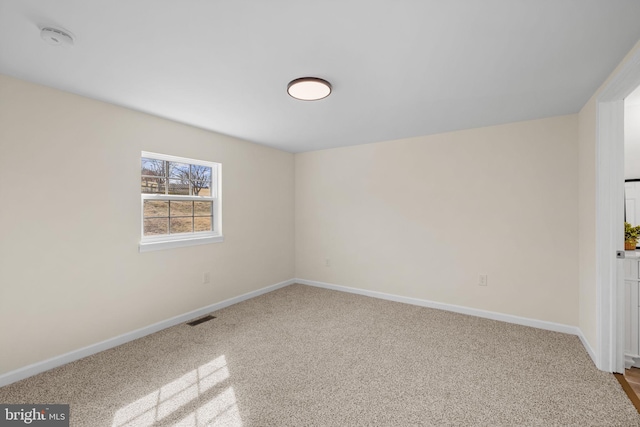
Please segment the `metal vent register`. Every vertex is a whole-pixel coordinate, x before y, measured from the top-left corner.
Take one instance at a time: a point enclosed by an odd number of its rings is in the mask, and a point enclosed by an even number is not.
[[[186,323],[191,326],[195,326],[213,319],[215,319],[215,316],[209,315],[197,319]]]

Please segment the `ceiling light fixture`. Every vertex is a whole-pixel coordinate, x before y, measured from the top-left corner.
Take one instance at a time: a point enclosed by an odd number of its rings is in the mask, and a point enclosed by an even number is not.
[[[290,96],[296,99],[308,101],[320,100],[327,97],[331,93],[332,89],[331,84],[325,80],[313,77],[305,77],[293,80],[288,85],[287,91]]]

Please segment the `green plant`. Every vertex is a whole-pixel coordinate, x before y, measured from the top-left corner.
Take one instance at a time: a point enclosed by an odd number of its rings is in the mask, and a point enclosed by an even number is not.
[[[635,227],[633,227],[630,223],[626,222],[624,223],[625,227],[625,241],[628,242],[637,242],[637,241],[640,236],[640,225]]]

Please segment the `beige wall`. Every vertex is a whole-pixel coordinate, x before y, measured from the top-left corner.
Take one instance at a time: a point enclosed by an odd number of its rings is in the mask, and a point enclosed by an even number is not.
[[[565,116],[430,136],[299,154],[295,156],[296,277],[311,280],[476,308],[570,325],[578,325],[578,225],[576,221],[578,206],[578,116]],[[488,287],[478,287],[478,274],[488,274]]]
[[[620,69],[640,48],[640,41],[639,41],[584,106],[578,114],[579,128],[579,243],[579,269],[580,307],[579,326],[590,345],[597,354],[599,350],[597,344],[596,271],[595,267],[596,263],[596,157],[597,115],[596,99],[612,78],[618,73]]]
[[[593,99],[584,106],[579,115],[579,216],[578,220],[579,228],[579,242],[578,246],[579,256],[579,304],[580,308],[579,325],[585,338],[597,353],[596,314],[596,278],[595,274],[596,254],[595,240],[596,232],[595,222],[596,216],[596,201],[595,194],[596,176],[595,135],[596,111],[595,102]]]
[[[293,278],[294,274],[293,185],[293,154],[231,138],[0,75],[0,307],[0,374],[74,350],[234,296]],[[219,162],[223,164],[223,243],[139,254],[140,216],[139,170],[141,150]],[[212,285],[201,285],[202,273],[210,271]]]

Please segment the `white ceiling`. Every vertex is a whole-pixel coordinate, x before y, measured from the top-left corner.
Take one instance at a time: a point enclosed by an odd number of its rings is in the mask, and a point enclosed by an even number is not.
[[[264,1],[234,0],[0,0],[0,73],[24,79],[293,152],[299,152],[401,138],[572,113],[576,113],[640,37],[640,0],[276,0]],[[288,81],[303,76],[317,76],[331,81],[334,92],[326,99],[313,102],[296,101],[286,94]],[[40,40],[39,27],[55,26],[75,35],[74,47],[53,47]]]

